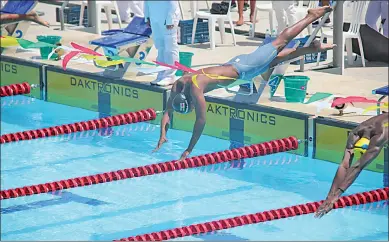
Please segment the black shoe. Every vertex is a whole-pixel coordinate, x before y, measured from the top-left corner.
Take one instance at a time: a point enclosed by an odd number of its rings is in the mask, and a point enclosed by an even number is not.
[[[235,2],[233,3],[231,3],[231,8],[236,8],[237,6]]]

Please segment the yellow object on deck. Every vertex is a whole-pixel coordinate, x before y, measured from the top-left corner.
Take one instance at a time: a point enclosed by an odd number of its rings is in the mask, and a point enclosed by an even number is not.
[[[7,47],[19,46],[19,42],[18,42],[17,38],[9,36],[1,36],[0,46],[4,48]]]

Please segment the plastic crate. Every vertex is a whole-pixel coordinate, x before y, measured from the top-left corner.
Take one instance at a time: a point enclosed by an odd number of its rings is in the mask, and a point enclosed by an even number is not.
[[[191,44],[193,26],[194,20],[183,20],[179,22],[178,37],[178,43],[182,45]],[[209,42],[209,35],[208,22],[201,19],[198,19],[194,43],[200,43]]]
[[[81,6],[73,6],[71,7],[66,7],[64,10],[64,23],[69,24],[75,25],[79,25],[80,13]],[[87,9],[86,7],[84,11],[83,22],[83,26],[88,26]],[[59,22],[60,22],[60,15],[59,13],[60,9],[58,8],[56,8],[56,21]]]

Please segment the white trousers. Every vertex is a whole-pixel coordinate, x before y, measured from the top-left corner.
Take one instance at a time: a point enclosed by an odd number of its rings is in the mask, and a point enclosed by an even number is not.
[[[294,3],[294,1],[272,1],[272,6],[275,13],[278,25],[277,30],[278,34],[282,32],[286,27],[294,25],[297,21],[296,13],[296,9]]]
[[[178,11],[173,18],[174,26],[172,29],[167,29],[165,24],[163,20],[158,19],[158,17],[153,18],[153,16],[150,16],[150,19],[152,31],[152,37],[156,48],[158,52],[157,61],[159,61],[167,64],[174,65],[174,61],[179,61],[179,50],[177,33],[178,31],[179,15]],[[158,73],[158,79],[162,79],[166,77],[170,76],[174,74],[175,70],[167,70]]]
[[[378,31],[377,25],[377,21],[381,15],[381,19],[386,19],[386,20],[383,26],[383,35],[387,37],[388,37],[388,0],[383,0],[377,1],[379,0],[372,0],[374,1],[370,1],[368,7],[365,18],[365,21],[367,25],[377,31]]]
[[[144,17],[144,10],[143,12],[144,1],[117,1],[117,3],[122,21],[124,21],[129,22],[131,18],[131,13],[132,13],[136,16],[140,17]]]

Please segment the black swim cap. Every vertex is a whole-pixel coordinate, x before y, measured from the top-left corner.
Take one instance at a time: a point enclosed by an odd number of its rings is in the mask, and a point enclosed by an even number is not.
[[[186,114],[190,112],[190,105],[188,100],[184,94],[182,93],[178,93],[174,98],[172,104],[172,108],[173,106],[174,111],[178,112],[182,114]]]

